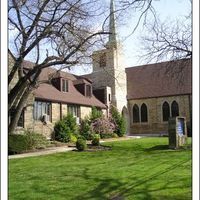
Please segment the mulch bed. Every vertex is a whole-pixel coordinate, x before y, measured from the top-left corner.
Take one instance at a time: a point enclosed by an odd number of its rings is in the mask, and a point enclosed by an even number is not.
[[[101,145],[96,146],[89,144],[87,149],[85,150],[88,151],[101,151],[110,150],[113,149],[109,146]]]

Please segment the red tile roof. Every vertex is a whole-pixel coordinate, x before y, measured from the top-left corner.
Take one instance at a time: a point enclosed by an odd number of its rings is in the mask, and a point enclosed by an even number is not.
[[[127,99],[136,99],[149,98],[167,96],[190,94],[192,93],[192,64],[190,59],[184,59],[182,60],[174,61],[138,66],[136,67],[126,68],[127,80]]]

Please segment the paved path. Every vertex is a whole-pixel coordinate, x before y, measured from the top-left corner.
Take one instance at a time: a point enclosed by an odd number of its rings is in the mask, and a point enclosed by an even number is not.
[[[35,152],[26,153],[14,155],[10,155],[8,158],[10,159],[19,158],[31,157],[35,156],[46,155],[56,153],[71,151],[77,148],[73,147],[63,146],[61,147],[56,147],[50,148],[43,150]]]
[[[77,149],[74,147],[62,146],[60,147],[53,147],[45,149],[40,151],[25,153],[21,154],[13,155],[8,156],[9,159],[21,158],[30,157],[36,156],[45,155],[56,153],[71,151]],[[133,139],[140,138],[139,136],[129,136],[125,137],[117,138],[112,138],[101,140],[100,139],[100,143],[106,142],[110,142],[117,141]]]

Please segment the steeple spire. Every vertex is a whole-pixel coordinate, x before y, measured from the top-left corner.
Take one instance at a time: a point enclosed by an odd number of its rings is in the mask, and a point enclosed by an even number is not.
[[[110,10],[109,25],[109,32],[112,34],[109,34],[109,40],[107,44],[109,47],[113,47],[116,48],[117,46],[116,34],[115,21],[115,11],[114,4],[114,0],[111,0],[110,3]]]

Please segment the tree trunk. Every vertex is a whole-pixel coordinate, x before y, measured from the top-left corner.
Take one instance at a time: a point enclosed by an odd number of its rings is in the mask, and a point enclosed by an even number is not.
[[[13,118],[10,123],[9,126],[9,134],[12,134],[17,126],[17,124],[21,115],[23,108],[24,108],[30,93],[33,91],[37,83],[37,80],[41,72],[41,70],[37,70],[35,76],[33,78],[32,83],[29,83],[28,85],[28,81],[25,88],[20,88],[25,90],[22,91],[25,91],[17,95],[19,97],[19,101],[17,103],[15,112],[13,116]],[[22,94],[21,95],[21,96],[18,95]],[[15,100],[17,100],[16,97]]]
[[[8,131],[9,129],[9,134],[12,134],[15,130],[17,126],[17,124],[21,115],[23,108],[24,108],[30,93],[31,93],[32,90],[28,88],[27,88],[23,95],[21,97],[21,99],[20,99],[15,111],[12,119],[9,125]]]
[[[14,102],[16,102],[16,99],[20,97],[22,96],[20,95],[22,95],[24,91],[30,83],[29,84],[27,80],[24,79],[26,78],[21,78],[21,80],[19,80],[17,84],[11,89],[8,95],[8,109],[10,109],[13,105],[14,107]]]

